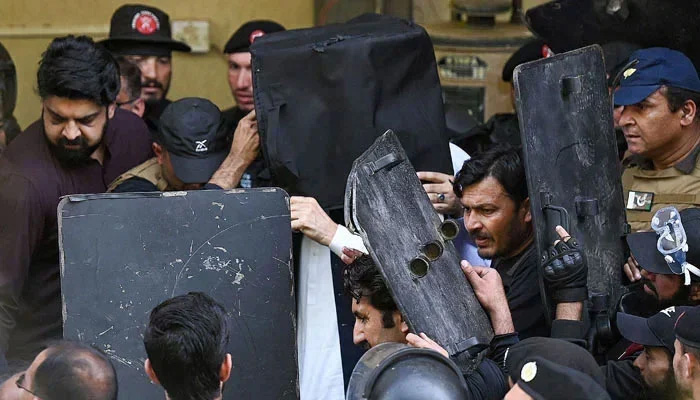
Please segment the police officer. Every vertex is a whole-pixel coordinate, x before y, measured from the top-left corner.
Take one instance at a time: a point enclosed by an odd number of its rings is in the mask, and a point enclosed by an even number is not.
[[[691,61],[683,53],[665,48],[650,48],[636,51],[630,56],[630,60],[637,60],[636,64],[625,70],[619,87],[614,94],[614,104],[624,106],[619,119],[628,147],[629,156],[624,161],[625,167],[622,178],[628,220],[633,231],[648,230],[652,217],[657,210],[665,206],[673,205],[680,209],[700,204],[700,166],[698,156],[700,149],[700,114],[697,109],[700,102],[700,79]]]
[[[228,65],[228,80],[232,94],[236,101],[236,105],[222,112],[225,125],[230,128],[235,126],[244,116],[254,109],[253,88],[250,47],[255,39],[270,33],[285,31],[284,27],[274,21],[254,20],[243,24],[230,38],[224,46],[224,52]],[[265,167],[262,157],[258,156],[246,171],[241,179],[240,186],[246,188],[254,187],[269,186],[271,177]]]
[[[236,187],[243,172],[258,152],[258,136],[254,113],[250,114],[239,122],[233,144],[229,145],[227,139],[228,131],[222,129],[221,114],[218,108],[208,100],[200,98],[184,98],[169,105],[162,114],[160,128],[154,136],[153,150],[155,157],[127,171],[110,184],[108,192],[137,192],[208,189],[230,189]]]
[[[118,8],[111,17],[109,38],[101,42],[110,52],[116,55],[123,56],[140,67],[142,78],[141,96],[146,103],[146,111],[143,117],[152,133],[157,131],[160,115],[170,102],[166,97],[170,86],[172,73],[172,51],[190,52],[191,48],[187,44],[172,39],[170,22],[168,14],[157,8],[138,4],[129,4]]]
[[[700,399],[700,332],[698,328],[700,325],[700,307],[696,307],[685,312],[679,317],[675,327],[675,331],[676,339],[674,343],[675,351],[673,362],[673,368],[678,389],[683,400],[696,400]]]

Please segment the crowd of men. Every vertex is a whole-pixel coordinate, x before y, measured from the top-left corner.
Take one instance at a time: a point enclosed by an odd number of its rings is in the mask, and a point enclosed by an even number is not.
[[[523,157],[513,142],[518,116],[509,116],[507,125],[493,122],[461,138],[471,156],[453,176],[429,171],[417,173],[437,212],[460,222],[469,236],[457,247],[462,256],[461,269],[490,320],[495,335],[478,367],[465,378],[469,399],[700,399],[700,269],[700,206],[700,79],[692,62],[680,52],[664,48],[630,50],[622,59],[636,60],[635,65],[608,74],[622,76],[619,86],[613,88],[615,126],[624,138],[622,183],[631,233],[626,238],[631,253],[623,268],[627,279],[638,284],[621,301],[615,323],[620,336],[605,354],[591,354],[588,313],[587,263],[579,245],[562,227],[544,260],[537,250]],[[79,193],[134,192],[265,187],[273,182],[262,155],[254,104],[250,46],[257,37],[285,30],[272,21],[252,21],[241,26],[224,46],[229,84],[237,106],[223,111],[205,98],[185,98],[173,102],[167,98],[172,76],[172,51],[189,51],[187,44],[171,39],[169,16],[158,8],[130,4],[116,9],[111,21],[109,38],[98,44],[86,36],[55,38],[41,57],[36,81],[42,107],[38,119],[13,139],[0,158],[0,371],[8,377],[0,387],[1,399],[117,399],[118,376],[108,356],[88,345],[62,340],[57,204],[62,196]],[[219,399],[235,363],[236,354],[228,354],[230,313],[206,294],[195,292],[167,299],[152,310],[143,339],[147,359],[143,368],[151,381],[162,386],[168,399]],[[379,269],[360,239],[332,220],[312,197],[291,197],[291,229],[329,248],[347,264],[342,276],[355,318],[353,341],[367,350],[392,341],[449,355],[443,346],[421,332],[411,332]],[[683,268],[679,271],[657,245],[663,237],[651,229],[655,213],[668,205],[677,208],[686,239]],[[542,43],[535,42],[536,51],[516,53],[503,77],[508,81],[516,64],[542,57]],[[539,270],[554,306],[552,322],[542,301]],[[317,393],[306,398],[330,398]],[[478,135],[478,146],[468,138]]]

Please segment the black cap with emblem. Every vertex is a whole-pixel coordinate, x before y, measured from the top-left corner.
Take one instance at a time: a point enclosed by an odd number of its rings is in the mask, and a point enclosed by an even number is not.
[[[256,38],[264,35],[285,30],[283,26],[273,21],[263,20],[254,20],[243,24],[231,37],[224,46],[223,52],[226,54],[242,52],[248,52],[251,44],[253,43]]]
[[[577,370],[563,366],[538,356],[532,356],[525,359],[521,367],[510,373],[511,378],[519,388],[536,400],[562,399],[577,400],[606,400],[611,398],[603,387],[588,375]]]
[[[176,176],[184,183],[204,183],[208,181],[229,153],[226,130],[222,128],[221,113],[217,106],[207,99],[191,97],[176,101],[167,106],[161,116],[159,129],[154,135],[154,140],[167,150]]]
[[[109,37],[101,42],[111,53],[122,55],[169,56],[172,51],[179,51],[188,52],[192,50],[187,44],[172,39],[170,22],[168,14],[157,8],[136,4],[129,4],[119,7],[111,17]]]

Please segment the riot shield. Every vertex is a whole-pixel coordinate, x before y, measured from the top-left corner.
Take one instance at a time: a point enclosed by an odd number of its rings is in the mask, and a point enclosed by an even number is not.
[[[700,36],[700,26],[696,21],[700,11],[700,2],[684,0],[555,0],[529,9],[526,14],[526,21],[531,31],[544,40],[557,53],[571,50],[596,43],[602,44],[614,41],[625,41],[638,44],[643,47],[667,47],[678,50],[686,54],[699,69],[700,65],[700,47],[696,38]]]
[[[613,129],[612,110],[606,82],[602,51],[598,45],[585,48],[521,65],[515,69],[514,80],[517,113],[519,118],[532,215],[537,247],[541,256],[558,237],[554,228],[561,224],[581,245],[588,263],[588,281],[589,295],[594,301],[590,306],[612,312],[624,290],[621,281],[621,267],[624,263],[626,248],[623,237],[627,230],[616,141]]]
[[[450,220],[443,222],[435,211],[400,143],[392,131],[388,131],[355,161],[347,182],[345,205],[345,220],[348,227],[360,234],[374,261],[380,270],[399,309],[413,332],[423,332],[442,345],[464,372],[471,372],[480,359],[481,351],[488,346],[493,335],[490,322],[459,265],[459,257],[452,241],[459,229],[458,224]]]
[[[163,389],[151,383],[142,368],[146,355],[143,336],[152,307],[169,298],[192,291],[206,292],[224,306],[230,318],[230,339],[228,350],[233,356],[233,368],[230,380],[225,384],[224,399],[298,399],[298,378],[296,357],[295,304],[291,257],[291,235],[287,194],[278,188],[246,190],[87,195],[68,196],[59,203],[59,230],[64,337],[92,345],[106,352],[117,369],[120,399],[163,399]]]

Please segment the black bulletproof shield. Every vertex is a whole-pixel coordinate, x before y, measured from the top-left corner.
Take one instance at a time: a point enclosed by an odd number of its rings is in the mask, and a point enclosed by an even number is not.
[[[695,64],[696,68],[700,67],[700,46],[697,40],[700,35],[700,26],[697,22],[697,17],[700,13],[700,2],[683,0],[555,0],[528,10],[526,16],[527,24],[536,35],[544,40],[556,52],[562,52],[597,43],[602,44],[613,41],[625,41],[638,44],[643,47],[668,47],[684,52]]]
[[[324,208],[341,208],[347,176],[355,159],[389,128],[395,131],[413,164],[420,170],[451,172],[450,156],[438,74],[432,44],[424,29],[412,23],[388,16],[371,15],[358,18],[349,23],[275,33],[258,38],[251,47],[253,70],[255,105],[262,141],[262,149],[276,185],[285,188],[289,193],[315,197]]]
[[[484,347],[489,345],[493,333],[490,322],[459,265],[460,260],[452,240],[460,228],[453,220],[442,223],[434,209],[400,143],[392,131],[388,131],[354,162],[347,184],[345,206],[346,225],[360,234],[374,261],[380,270],[399,309],[413,332],[423,332],[443,346],[462,369],[469,372],[474,368]]]
[[[515,69],[514,80],[517,113],[519,118],[532,215],[538,250],[541,256],[558,237],[554,228],[561,224],[582,245],[589,267],[588,281],[589,295],[605,294],[609,296],[608,308],[611,312],[623,290],[621,283],[621,268],[624,262],[626,249],[623,239],[627,226],[620,178],[621,174],[613,128],[612,111],[601,50],[599,46],[592,46],[521,65]]]
[[[230,339],[228,351],[232,354],[233,368],[230,379],[225,386],[224,399],[298,399],[295,323],[295,304],[291,266],[291,237],[288,197],[281,189],[272,188],[259,190],[201,191],[142,194],[75,195],[64,198],[59,205],[59,225],[64,337],[90,344],[106,352],[117,369],[120,399],[163,399],[163,390],[150,382],[143,370],[145,355],[143,336],[152,307],[169,298],[192,291],[205,292],[223,305],[230,316]]]

